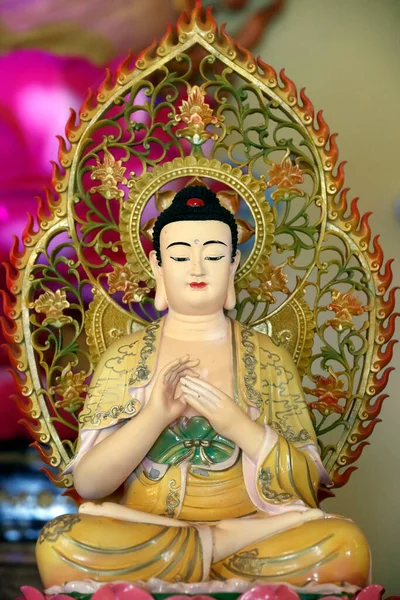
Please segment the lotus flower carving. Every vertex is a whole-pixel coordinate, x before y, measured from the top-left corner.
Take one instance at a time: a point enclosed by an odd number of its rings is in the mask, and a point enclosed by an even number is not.
[[[344,329],[354,329],[353,316],[362,315],[365,311],[365,309],[357,298],[349,293],[344,294],[337,290],[332,290],[332,302],[326,307],[330,310],[336,312],[335,317],[327,321],[327,324],[332,326],[336,330],[341,331]]]
[[[106,146],[103,147],[104,153],[103,163],[96,155],[96,166],[92,168],[91,179],[96,180],[101,182],[101,184],[90,188],[89,192],[92,194],[97,192],[104,196],[107,199],[118,198],[122,199],[124,195],[123,190],[119,189],[117,184],[120,183],[126,185],[128,181],[124,175],[126,168],[122,166],[122,160],[116,161],[114,156],[109,151]]]
[[[308,404],[310,408],[315,409],[324,416],[327,416],[332,413],[336,413],[341,414],[345,411],[345,407],[339,404],[339,400],[343,398],[346,400],[350,397],[350,393],[344,390],[344,381],[339,379],[337,374],[332,372],[328,377],[318,376],[315,377],[316,388],[304,388],[304,392],[305,392],[319,399]]]

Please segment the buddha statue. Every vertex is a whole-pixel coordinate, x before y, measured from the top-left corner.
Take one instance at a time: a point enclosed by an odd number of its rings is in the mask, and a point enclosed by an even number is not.
[[[228,318],[225,313],[235,306],[234,276],[240,260],[235,219],[208,187],[188,186],[177,193],[171,205],[161,213],[155,224],[150,262],[156,282],[155,307],[166,315],[143,330],[116,340],[102,356],[94,375],[80,419],[79,447],[68,471],[73,472],[76,490],[85,500],[76,515],[57,517],[43,528],[37,546],[38,567],[45,587],[88,578],[101,582],[116,580],[136,581],[157,578],[170,582],[193,582],[239,578],[251,581],[284,582],[303,587],[309,582],[363,585],[369,583],[370,553],[364,534],[348,519],[324,513],[318,506],[318,485],[330,482],[319,456],[315,435],[294,361],[285,349],[274,344],[269,337]]]

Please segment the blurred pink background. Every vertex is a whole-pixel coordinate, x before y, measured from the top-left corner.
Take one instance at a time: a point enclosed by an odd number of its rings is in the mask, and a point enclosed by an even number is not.
[[[56,0],[4,0],[0,7],[0,220],[0,263],[7,262],[13,235],[20,237],[27,221],[27,213],[36,214],[36,198],[51,182],[52,166],[50,160],[57,160],[58,142],[55,135],[63,135],[70,108],[78,111],[85,98],[89,86],[96,89],[103,78],[105,67],[114,68],[127,54],[130,48],[135,54],[148,46],[154,38],[162,37],[169,22],[175,22],[182,10],[192,8],[195,0],[115,0],[112,5],[104,0],[93,0],[89,3],[73,0],[63,4]],[[252,0],[216,0],[213,4],[216,18],[220,9],[231,11],[228,30],[248,46],[253,46],[260,38],[269,23],[283,8],[283,0],[258,1]],[[0,387],[2,398],[2,417],[0,421],[0,440],[29,436],[24,428],[18,424],[19,414],[11,396],[14,391],[13,379],[7,371],[8,361],[5,349],[0,348]],[[0,269],[0,290],[6,289],[5,271]],[[209,6],[211,2],[204,0],[204,6]]]

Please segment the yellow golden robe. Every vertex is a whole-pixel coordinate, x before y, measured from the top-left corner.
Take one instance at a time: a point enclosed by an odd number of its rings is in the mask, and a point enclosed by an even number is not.
[[[203,418],[182,419],[167,429],[125,483],[120,504],[143,512],[142,522],[131,522],[84,514],[59,517],[45,526],[38,541],[37,556],[40,573],[46,587],[66,581],[89,578],[99,581],[123,580],[136,581],[155,577],[169,581],[196,581],[237,577],[251,580],[282,581],[301,586],[311,581],[363,585],[367,583],[369,571],[369,549],[361,531],[351,521],[332,517],[310,521],[262,539],[217,562],[212,562],[212,530],[215,524],[226,519],[273,518],[286,512],[305,511],[318,505],[317,494],[321,478],[329,480],[319,458],[315,435],[295,365],[286,350],[276,346],[269,337],[233,322],[232,341],[235,375],[235,402],[254,420],[265,427],[265,436],[257,462],[253,462],[234,444],[218,435]],[[96,370],[80,420],[80,445],[76,460],[95,443],[98,432],[105,428],[119,425],[138,414],[144,403],[144,388],[154,375],[163,324],[162,319],[143,330],[117,341],[104,354]],[[162,515],[185,522],[185,526],[162,526],[146,522],[146,514]]]

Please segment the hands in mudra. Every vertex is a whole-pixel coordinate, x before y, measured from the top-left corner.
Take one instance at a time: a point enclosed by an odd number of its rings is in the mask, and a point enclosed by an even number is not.
[[[197,359],[191,360],[188,354],[166,365],[159,373],[150,396],[148,407],[155,411],[157,415],[161,417],[166,426],[183,414],[189,404],[196,412],[206,418],[218,434],[237,442],[243,427],[248,422],[252,423],[245,413],[237,406],[231,397],[208,382],[200,378],[199,374],[195,369],[201,362]],[[183,393],[176,397],[177,389],[179,382]]]
[[[199,366],[200,360],[190,360],[190,355],[186,355],[173,361],[162,368],[158,375],[149,399],[148,408],[152,410],[163,421],[166,426],[183,414],[187,405],[182,393],[179,397],[175,397],[177,388],[182,377],[189,375],[195,378],[199,376],[194,367]]]
[[[247,416],[235,403],[231,397],[208,382],[200,378],[195,378],[190,375],[186,375],[181,378],[181,383],[183,394],[183,398],[191,407],[208,420],[215,431],[225,437],[236,441],[236,432],[240,431],[241,425],[245,421],[249,420]]]

